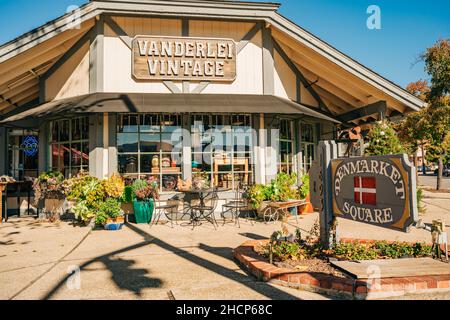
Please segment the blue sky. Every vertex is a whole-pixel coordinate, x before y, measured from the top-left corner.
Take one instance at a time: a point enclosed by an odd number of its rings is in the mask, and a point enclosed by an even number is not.
[[[370,0],[278,0],[282,5],[280,12],[293,21],[356,60],[398,84],[405,87],[409,82],[428,78],[423,69],[423,64],[417,61],[421,52],[441,38],[450,38],[449,0]],[[68,6],[73,5],[81,5],[88,0],[0,0],[0,43],[2,44],[65,13]],[[366,11],[370,5],[378,5],[381,10],[382,30],[369,30],[366,26],[366,21],[369,16]]]

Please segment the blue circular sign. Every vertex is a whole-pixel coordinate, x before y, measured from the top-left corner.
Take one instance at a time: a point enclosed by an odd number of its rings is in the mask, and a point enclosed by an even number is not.
[[[31,136],[31,135],[25,137],[21,145],[21,148],[24,152],[26,156],[28,156],[32,157],[37,155],[38,151],[38,138],[35,136]]]

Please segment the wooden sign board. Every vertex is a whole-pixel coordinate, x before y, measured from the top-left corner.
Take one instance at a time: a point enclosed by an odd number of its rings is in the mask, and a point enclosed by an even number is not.
[[[231,39],[195,38],[158,37],[150,36],[137,36],[133,39],[132,46],[132,74],[135,79],[140,80],[164,80],[183,81],[187,80],[233,82],[236,77],[236,43]]]
[[[418,215],[416,191],[415,168],[409,161],[406,155],[395,155],[391,156],[367,157],[358,158],[336,159],[331,161],[331,171],[332,209],[334,214],[338,217],[382,227],[407,232],[412,224],[418,221]]]

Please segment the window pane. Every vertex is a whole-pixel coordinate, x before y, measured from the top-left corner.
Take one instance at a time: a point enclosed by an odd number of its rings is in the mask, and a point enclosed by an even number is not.
[[[59,145],[55,144],[54,143],[51,147],[51,159],[52,167],[56,169],[60,167],[59,158]]]
[[[147,114],[143,115],[140,115],[140,132],[149,133],[156,133],[160,132],[160,119],[159,121],[160,116],[158,115]]]
[[[136,133],[121,133],[117,135],[118,143],[118,152],[122,153],[125,152],[137,152],[138,150],[138,134]]]
[[[69,141],[70,133],[69,124],[69,120],[62,120],[64,121],[60,121],[59,130],[59,141],[61,142],[65,142]]]
[[[58,142],[59,127],[59,123],[58,121],[54,121],[51,126],[52,134],[51,141],[54,142]]]
[[[121,133],[137,133],[138,131],[138,115],[121,115],[119,119],[119,128],[118,132]]]
[[[76,143],[71,145],[72,162],[72,166],[81,166],[81,160],[82,156],[81,149],[81,143]]]
[[[141,134],[140,137],[140,151],[143,152],[159,152],[160,150],[160,135],[158,134]]]
[[[82,119],[81,117],[82,134],[82,138],[83,140],[87,140],[89,137],[89,117],[83,117]]]
[[[118,158],[118,163],[119,173],[124,174],[134,173],[138,173],[138,158],[136,154],[132,154],[134,155],[119,155]]]
[[[83,166],[89,165],[89,142],[86,142],[82,143],[82,162]]]
[[[81,119],[79,118],[77,118],[72,120],[72,129],[71,127],[72,140],[81,140],[82,137],[81,132]]]
[[[141,165],[140,172],[144,174],[154,173],[152,170],[153,170],[152,161],[154,159],[158,159],[158,165],[159,163],[159,157],[155,155],[141,155],[141,162],[140,167]],[[157,173],[159,172],[159,167],[155,167],[155,169],[158,169]]]

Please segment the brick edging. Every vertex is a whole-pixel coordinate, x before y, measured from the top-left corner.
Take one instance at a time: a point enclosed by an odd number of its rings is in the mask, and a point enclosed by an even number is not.
[[[450,274],[442,276],[432,276],[410,277],[382,279],[376,284],[372,285],[372,281],[367,280],[349,279],[338,278],[330,275],[316,273],[300,272],[291,269],[279,268],[266,262],[264,258],[259,255],[255,252],[254,247],[261,244],[267,243],[267,241],[251,240],[234,249],[233,253],[236,260],[249,272],[255,276],[261,281],[268,282],[283,286],[295,288],[303,290],[356,299],[360,300],[382,298],[409,294],[445,292],[450,292]]]

